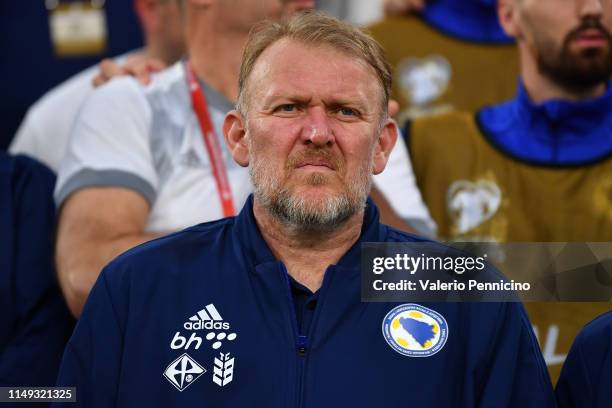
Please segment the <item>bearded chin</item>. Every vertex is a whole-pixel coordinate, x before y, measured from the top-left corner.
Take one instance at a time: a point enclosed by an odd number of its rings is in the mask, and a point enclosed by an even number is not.
[[[612,51],[609,47],[604,50],[586,49],[579,53],[571,52],[569,45],[566,43],[563,47],[562,51],[556,56],[551,55],[547,52],[541,53],[538,57],[538,68],[540,72],[548,77],[554,82],[566,89],[574,91],[584,91],[589,90],[606,82],[612,74]]]
[[[295,191],[286,185],[286,180],[281,179],[261,161],[256,161],[249,169],[255,197],[267,212],[279,222],[294,231],[299,232],[330,232],[343,224],[354,215],[365,208],[367,199],[371,186],[371,177],[368,168],[363,167],[342,192],[334,194],[314,195]],[[321,186],[327,183],[327,176],[319,173],[313,173],[305,180],[306,184],[312,186]]]

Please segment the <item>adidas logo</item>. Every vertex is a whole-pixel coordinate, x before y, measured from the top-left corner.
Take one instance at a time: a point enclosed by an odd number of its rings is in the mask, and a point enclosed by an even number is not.
[[[187,330],[200,330],[204,329],[209,330],[229,330],[230,326],[229,322],[224,322],[222,317],[213,304],[209,304],[203,309],[199,311],[194,315],[190,317],[188,321],[184,323],[184,328]]]
[[[189,150],[179,159],[181,164],[188,167],[202,167],[202,161],[195,150],[192,148]]]

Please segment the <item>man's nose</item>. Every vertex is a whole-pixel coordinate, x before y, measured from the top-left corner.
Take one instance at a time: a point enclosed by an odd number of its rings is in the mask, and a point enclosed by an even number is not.
[[[330,120],[324,108],[318,107],[314,107],[309,109],[305,119],[302,131],[302,137],[305,143],[311,143],[317,147],[330,146],[334,143],[335,137],[332,129],[330,125]]]
[[[578,12],[581,19],[590,18],[596,18],[598,19],[602,17],[603,13],[603,7],[602,2],[608,0],[581,0],[578,2],[579,8]]]

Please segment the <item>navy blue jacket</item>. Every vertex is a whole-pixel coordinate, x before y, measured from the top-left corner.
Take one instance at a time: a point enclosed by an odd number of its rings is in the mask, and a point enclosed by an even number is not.
[[[238,217],[203,224],[140,246],[118,257],[105,268],[94,287],[66,350],[59,378],[59,385],[76,385],[79,406],[91,407],[177,406],[285,408],[406,406],[415,407],[554,407],[554,395],[543,360],[521,303],[447,303],[401,306],[416,318],[401,318],[419,343],[433,333],[443,333],[446,343],[436,342],[437,352],[427,357],[412,357],[396,351],[398,347],[385,339],[383,324],[397,303],[360,303],[360,242],[415,242],[421,240],[378,223],[378,209],[369,202],[360,239],[337,264],[327,268],[308,332],[300,337],[289,277],[283,264],[275,259],[254,222],[251,197]],[[430,319],[442,315],[441,323],[423,324],[419,317]]]
[[[65,305],[55,280],[53,268],[53,243],[55,209],[52,196],[55,178],[51,171],[41,164],[23,156],[11,157],[0,151],[0,386],[54,386],[63,350],[72,332],[74,322]]]
[[[576,338],[565,361],[556,389],[558,404],[560,408],[607,408],[612,406],[612,312],[608,312],[586,325]]]

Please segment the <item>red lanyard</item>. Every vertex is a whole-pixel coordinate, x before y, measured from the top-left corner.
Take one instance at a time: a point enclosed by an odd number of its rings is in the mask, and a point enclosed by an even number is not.
[[[191,96],[193,109],[198,119],[200,126],[204,143],[209,156],[219,195],[223,210],[224,217],[232,216],[236,214],[230,186],[221,151],[209,113],[206,99],[189,61],[186,61],[185,66],[187,79]]]

